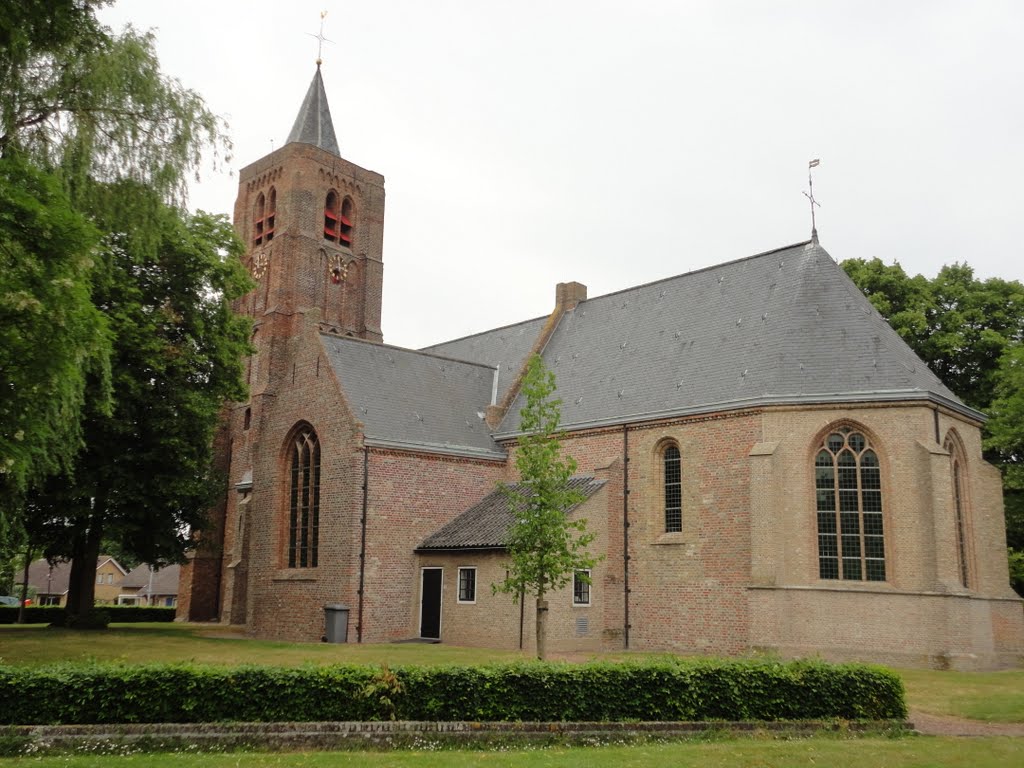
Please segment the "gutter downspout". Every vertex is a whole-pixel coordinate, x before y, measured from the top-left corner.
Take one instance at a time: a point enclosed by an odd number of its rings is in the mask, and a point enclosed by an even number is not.
[[[629,576],[629,529],[630,525],[628,504],[629,500],[629,459],[628,424],[623,426],[623,564],[624,574],[623,578],[624,592],[624,648],[628,650],[630,646],[630,628],[629,599],[630,595]]]
[[[361,536],[359,559],[358,613],[357,624],[357,643],[361,643],[363,634],[364,591],[365,571],[366,538],[367,528],[368,496],[368,468],[369,448],[364,445],[364,459],[362,493]]]

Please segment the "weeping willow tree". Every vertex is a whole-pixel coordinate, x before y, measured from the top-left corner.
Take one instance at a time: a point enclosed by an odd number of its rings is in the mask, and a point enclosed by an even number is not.
[[[152,35],[128,28],[118,34],[98,22],[95,0],[21,0],[0,6],[0,497],[0,544],[20,540],[27,555],[35,545],[52,558],[76,558],[71,591],[76,610],[91,609],[96,554],[101,536],[117,536],[152,560],[177,558],[186,544],[182,526],[201,522],[196,515],[207,497],[209,444],[217,409],[225,397],[238,397],[246,326],[228,310],[229,301],[249,288],[237,258],[239,245],[225,219],[185,213],[187,185],[208,158],[215,164],[230,151],[224,124],[195,93],[160,71]]]

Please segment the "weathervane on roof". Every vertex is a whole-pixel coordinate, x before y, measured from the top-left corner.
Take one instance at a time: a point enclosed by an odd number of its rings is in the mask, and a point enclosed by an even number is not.
[[[816,229],[815,212],[814,208],[821,205],[814,199],[813,192],[813,183],[811,170],[820,164],[820,159],[812,159],[808,165],[808,178],[809,192],[802,192],[808,198],[810,205],[812,221],[812,241],[817,243],[818,238]]]
[[[324,42],[333,43],[333,42],[323,36],[325,18],[327,14],[327,10],[320,11],[320,28],[318,34],[306,33],[318,40],[318,53],[316,61],[318,69],[322,63],[322,46]]]

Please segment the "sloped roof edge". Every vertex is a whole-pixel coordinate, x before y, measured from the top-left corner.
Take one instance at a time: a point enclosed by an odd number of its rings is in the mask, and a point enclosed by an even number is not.
[[[982,423],[988,420],[987,415],[966,405],[934,393],[918,390],[842,393],[819,393],[800,395],[787,395],[760,397],[699,405],[695,407],[653,412],[631,414],[621,417],[583,422],[563,423],[560,428],[566,432],[664,419],[724,411],[732,411],[777,405],[812,405],[872,402],[928,401],[947,408]],[[515,439],[524,434],[521,430],[494,433],[495,440]]]

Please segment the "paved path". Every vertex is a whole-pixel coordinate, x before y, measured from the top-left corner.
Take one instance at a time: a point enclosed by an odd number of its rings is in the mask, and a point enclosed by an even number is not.
[[[916,731],[925,735],[954,736],[1003,736],[1024,737],[1024,723],[994,723],[967,719],[951,716],[930,714],[911,710],[907,719],[914,725]]]

